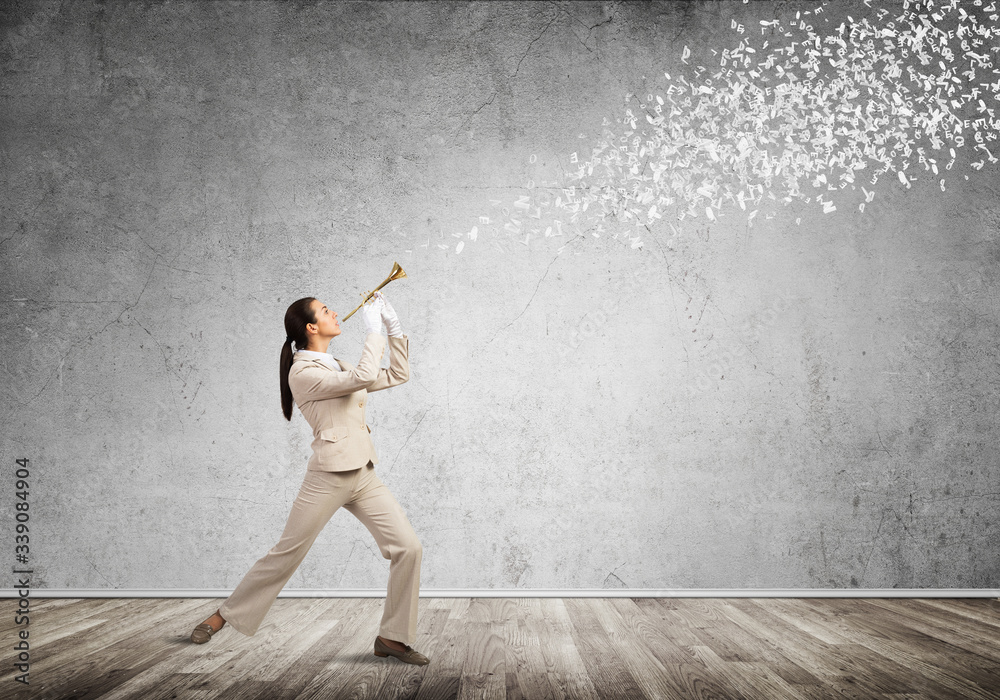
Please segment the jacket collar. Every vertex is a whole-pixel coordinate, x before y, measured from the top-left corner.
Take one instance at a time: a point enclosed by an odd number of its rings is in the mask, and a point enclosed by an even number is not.
[[[309,357],[296,354],[293,357],[293,364],[297,362],[314,362],[333,371],[337,368],[324,358]],[[339,358],[334,358],[339,364],[341,369],[346,371],[354,367],[353,365]]]

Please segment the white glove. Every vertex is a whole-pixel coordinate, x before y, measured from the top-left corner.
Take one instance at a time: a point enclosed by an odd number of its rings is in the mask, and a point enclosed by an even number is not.
[[[364,305],[361,310],[362,315],[363,315],[367,333],[381,333],[382,325],[382,312],[384,308],[384,301],[380,298],[373,297],[372,301]]]
[[[395,311],[389,302],[385,300],[380,291],[374,294],[384,302],[384,308],[381,316],[382,320],[385,324],[389,336],[398,337],[402,336],[402,332],[398,317]]]

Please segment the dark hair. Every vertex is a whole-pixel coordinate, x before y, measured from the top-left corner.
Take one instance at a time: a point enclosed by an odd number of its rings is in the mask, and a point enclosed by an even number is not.
[[[305,297],[293,302],[286,311],[284,322],[286,338],[281,350],[280,363],[280,386],[282,410],[287,420],[291,420],[293,404],[293,398],[288,381],[288,376],[292,363],[292,353],[291,342],[294,341],[299,349],[304,349],[308,343],[306,331],[306,324],[316,323],[315,313],[312,307],[313,297]]]

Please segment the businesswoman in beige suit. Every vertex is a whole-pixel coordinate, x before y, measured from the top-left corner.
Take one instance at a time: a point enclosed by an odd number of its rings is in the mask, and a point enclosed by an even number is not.
[[[254,635],[268,610],[334,512],[342,506],[360,520],[374,537],[384,558],[391,560],[386,601],[374,650],[375,656],[393,656],[408,664],[428,664],[427,657],[414,650],[422,547],[401,506],[374,472],[378,460],[365,419],[366,394],[401,384],[409,379],[408,337],[401,332],[397,315],[379,291],[362,309],[367,334],[360,361],[356,367],[325,352],[333,338],[342,333],[335,313],[311,296],[296,301],[287,309],[284,322],[287,337],[280,358],[281,401],[285,418],[291,421],[293,400],[313,429],[312,453],[302,485],[278,543],[253,566],[217,612],[195,628],[190,639],[196,643],[205,643],[227,622],[244,635]],[[390,368],[379,368],[386,341],[380,330],[384,322],[389,334]],[[293,355],[292,341],[298,349]]]

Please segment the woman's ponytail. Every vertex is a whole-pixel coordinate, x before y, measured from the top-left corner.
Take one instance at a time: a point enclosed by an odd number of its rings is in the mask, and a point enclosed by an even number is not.
[[[284,320],[286,338],[281,351],[279,367],[280,379],[280,388],[282,411],[286,419],[290,421],[292,416],[293,398],[288,381],[288,376],[292,363],[293,357],[292,342],[294,341],[299,349],[307,347],[308,341],[306,334],[306,325],[316,322],[315,314],[312,307],[313,297],[306,297],[293,302],[287,309]]]

